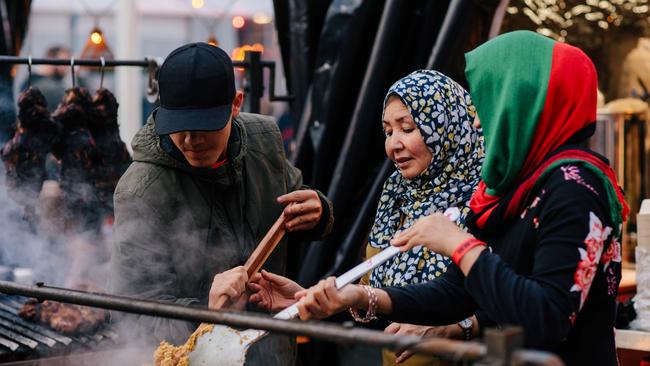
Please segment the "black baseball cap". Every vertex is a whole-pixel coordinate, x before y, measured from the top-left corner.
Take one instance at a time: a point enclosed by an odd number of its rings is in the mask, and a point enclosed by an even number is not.
[[[190,43],[177,48],[169,54],[158,71],[160,106],[157,110],[155,117],[155,130],[157,134],[164,135],[182,131],[212,131],[219,130],[225,127],[231,115],[232,105],[236,92],[235,88],[233,64],[228,54],[220,48],[204,43]]]

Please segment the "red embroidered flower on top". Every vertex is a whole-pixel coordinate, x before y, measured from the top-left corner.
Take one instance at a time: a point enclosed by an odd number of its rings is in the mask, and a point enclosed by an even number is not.
[[[576,292],[581,292],[581,297],[579,309],[583,306],[596,273],[597,266],[603,252],[605,242],[613,229],[609,227],[603,227],[601,220],[592,212],[590,212],[589,223],[590,230],[584,241],[586,248],[578,248],[580,255],[580,261],[574,274],[574,284],[569,291]]]
[[[611,262],[619,263],[622,261],[621,254],[621,246],[616,237],[614,237],[611,242],[611,243],[603,255],[601,260],[604,265],[604,272],[608,267]]]

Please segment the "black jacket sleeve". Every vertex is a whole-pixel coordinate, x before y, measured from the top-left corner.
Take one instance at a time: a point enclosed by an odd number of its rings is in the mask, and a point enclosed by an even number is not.
[[[593,272],[597,271],[601,253],[608,240],[607,228],[599,231],[598,227],[612,226],[603,189],[597,191],[593,188],[597,181],[591,177],[589,186],[565,180],[559,169],[548,180],[543,189],[545,193],[540,205],[532,269],[526,275],[517,273],[499,255],[483,251],[466,278],[466,288],[478,305],[492,319],[500,324],[521,325],[525,331],[527,343],[532,346],[547,346],[561,342],[569,333],[572,323],[581,306],[581,298],[586,299],[591,282],[583,283],[582,288],[575,288],[578,266],[590,265]],[[600,253],[596,250],[589,263],[582,260],[587,251],[586,244],[590,237],[600,242],[589,244],[602,247]],[[583,177],[592,174],[583,171]]]
[[[444,274],[430,282],[402,287],[390,287],[384,288],[391,299],[393,308],[392,314],[387,316],[390,320],[405,323],[428,325],[446,325],[460,321],[472,315],[476,309],[476,305],[463,286],[464,275],[456,265],[451,263]]]

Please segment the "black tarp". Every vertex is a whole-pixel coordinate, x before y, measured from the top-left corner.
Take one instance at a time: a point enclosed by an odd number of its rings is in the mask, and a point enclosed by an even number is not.
[[[333,202],[336,222],[332,234],[322,241],[310,243],[302,248],[292,248],[293,268],[299,272],[299,283],[309,286],[327,274],[336,274],[348,268],[359,259],[374,212],[378,191],[373,189],[393,170],[390,164],[386,164],[380,123],[384,93],[393,82],[411,72],[423,68],[434,68],[447,74],[465,86],[463,53],[485,41],[497,1],[449,0],[410,0],[335,0],[330,3],[325,16],[323,3],[300,0],[276,0],[275,6],[278,13],[276,20],[283,57],[286,71],[297,99],[292,105],[292,114],[297,115],[296,149],[291,159],[303,172],[305,183],[324,191]]]
[[[274,0],[275,22],[283,61],[287,84],[295,97],[291,104],[291,115],[294,121],[299,120],[302,113],[308,89],[311,82],[321,31],[331,0],[312,1],[308,0]]]
[[[395,167],[386,159],[381,124],[382,105],[385,93],[393,82],[417,69],[432,68],[439,70],[464,85],[464,53],[485,41],[498,1],[450,0],[332,0],[321,23],[310,24],[306,4],[297,0],[275,0],[276,10],[284,13],[276,18],[278,32],[289,31],[289,35],[279,34],[286,70],[297,99],[291,106],[296,124],[296,149],[290,160],[303,171],[304,182],[324,192],[334,202],[335,225],[332,233],[324,240],[290,248],[290,276],[296,276],[303,286],[309,286],[328,275],[342,273],[361,259],[383,184]],[[308,363],[317,365],[337,364],[336,351],[318,342],[311,345]],[[312,37],[322,24],[318,37]]]

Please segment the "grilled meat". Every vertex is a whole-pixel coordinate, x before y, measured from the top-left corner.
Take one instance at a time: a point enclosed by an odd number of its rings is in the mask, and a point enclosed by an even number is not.
[[[20,204],[24,206],[26,211],[33,209],[46,176],[46,158],[58,136],[57,125],[51,120],[46,101],[43,95],[38,89],[30,88],[19,96],[18,101],[19,112],[13,135],[9,141],[5,144],[2,150],[2,159],[5,165],[7,187],[10,192],[10,196]]]
[[[107,214],[113,214],[113,194],[118,181],[131,162],[131,158],[127,149],[119,134],[119,128],[117,120],[118,104],[113,94],[108,89],[99,89],[93,98],[93,110],[88,127],[95,141],[97,149],[97,160],[92,175],[98,199],[105,209]]]
[[[19,311],[19,316],[27,320],[34,320],[39,316],[39,312],[38,310],[40,309],[38,301],[35,299],[29,299],[22,307]]]
[[[93,228],[98,220],[94,217],[92,209],[96,202],[96,198],[92,179],[91,172],[96,163],[96,144],[88,129],[88,120],[92,112],[92,101],[87,89],[76,87],[66,91],[66,95],[52,116],[55,121],[61,125],[62,134],[58,142],[53,148],[53,153],[61,162],[60,185],[64,194],[66,217],[66,229],[78,232]]]
[[[91,332],[99,328],[105,323],[107,314],[106,310],[92,308],[46,300],[40,303],[35,299],[29,299],[19,311],[19,315],[24,319],[45,324],[57,331],[66,334],[73,335]]]

